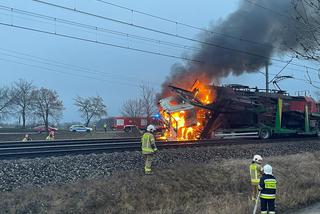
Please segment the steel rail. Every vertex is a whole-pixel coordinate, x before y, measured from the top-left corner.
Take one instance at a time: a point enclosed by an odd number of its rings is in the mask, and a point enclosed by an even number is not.
[[[41,140],[25,141],[26,142],[20,141],[4,141],[0,142],[0,148],[7,147],[20,147],[24,146],[37,145],[41,146],[42,145],[55,144],[59,145],[60,143],[61,145],[68,144],[86,144],[92,142],[98,143],[101,142],[125,142],[138,141],[141,139],[139,138],[135,138],[129,137],[127,138],[113,138],[105,139],[101,138],[83,139],[61,139],[50,141],[45,140]]]
[[[139,138],[127,138],[123,139],[95,139],[75,140],[43,141],[21,142],[12,142],[0,143],[0,159],[5,159],[28,158],[39,157],[58,156],[72,154],[83,154],[94,153],[111,152],[134,151],[139,151],[141,147]],[[156,142],[157,146],[160,150],[164,149],[210,146],[219,146],[242,145],[270,143],[282,143],[284,142],[301,143],[301,141],[314,141],[315,143],[319,143],[319,138],[315,137],[301,138],[283,138],[263,140],[255,139],[230,139],[224,140],[212,139],[208,140],[186,141],[185,142],[179,141]]]

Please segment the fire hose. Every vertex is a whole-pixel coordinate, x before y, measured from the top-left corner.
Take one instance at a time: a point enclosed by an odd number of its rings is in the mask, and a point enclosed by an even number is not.
[[[255,201],[255,205],[253,210],[253,214],[256,214],[257,209],[260,196],[261,193],[260,190]]]

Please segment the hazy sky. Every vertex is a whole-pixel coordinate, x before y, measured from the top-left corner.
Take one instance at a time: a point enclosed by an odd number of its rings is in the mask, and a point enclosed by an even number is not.
[[[121,106],[125,100],[138,96],[139,91],[137,86],[142,82],[147,82],[157,90],[168,74],[172,65],[182,60],[144,53],[93,43],[36,32],[0,25],[0,49],[1,79],[0,86],[9,85],[20,78],[32,81],[36,86],[54,89],[58,92],[65,105],[64,121],[79,121],[79,114],[73,103],[76,95],[84,96],[101,95],[107,105],[109,116],[119,115]],[[170,36],[166,36],[99,18],[41,4],[31,0],[0,0],[0,22],[76,37],[133,48],[143,49],[149,51],[178,56],[192,51],[186,49],[163,45],[156,42],[148,42],[133,38],[127,34],[146,37],[178,44],[196,47],[197,44]],[[164,0],[160,1],[140,0],[133,1],[126,0],[108,1],[130,8],[188,24],[204,28],[226,17],[237,8],[239,0],[220,1],[216,0],[190,1],[178,0],[174,1]],[[196,30],[146,16],[105,4],[96,0],[44,0],[46,1],[103,16],[188,37],[195,38],[200,32]],[[258,73],[236,77],[229,77],[223,80],[223,83],[239,83],[254,86],[264,87],[264,76]],[[44,19],[34,14],[27,15],[24,11],[46,15],[52,17],[81,23],[105,29],[104,32],[82,28],[48,19]],[[295,91],[308,90],[312,93],[316,90],[302,81],[292,80],[286,80],[279,84],[293,94]],[[304,78],[303,68],[288,66],[282,73],[289,75],[293,74],[297,77]],[[285,64],[276,63],[270,67],[270,73],[277,73]],[[115,34],[109,30],[121,32],[126,34]],[[11,10],[10,8],[18,9],[23,11]],[[295,61],[303,65],[303,62]]]

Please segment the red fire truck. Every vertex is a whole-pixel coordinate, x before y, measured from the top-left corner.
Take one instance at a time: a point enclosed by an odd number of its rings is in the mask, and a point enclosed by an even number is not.
[[[158,117],[160,116],[156,115],[153,115],[149,120],[145,117],[135,117],[135,118],[119,116],[118,117],[114,117],[112,118],[113,120],[112,129],[115,130],[123,130],[127,132],[131,131],[135,128],[137,128],[141,130],[145,130],[147,126],[147,125],[152,124],[156,126],[158,129],[158,127],[162,127],[162,122]]]

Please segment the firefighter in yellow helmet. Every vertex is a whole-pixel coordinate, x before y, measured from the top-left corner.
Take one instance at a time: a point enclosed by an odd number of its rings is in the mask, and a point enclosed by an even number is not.
[[[152,125],[148,125],[147,128],[147,130],[143,135],[141,139],[141,145],[142,153],[145,159],[145,164],[144,171],[146,175],[152,174],[152,169],[151,167],[154,154],[157,150],[157,148],[155,142],[155,138],[153,134],[155,130],[155,127]]]
[[[262,157],[259,155],[254,155],[252,162],[250,165],[249,169],[250,169],[251,182],[252,190],[252,196],[251,194],[252,200],[256,200],[258,195],[258,188],[261,176],[262,176],[262,165],[261,167],[262,161]]]

